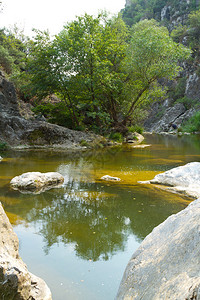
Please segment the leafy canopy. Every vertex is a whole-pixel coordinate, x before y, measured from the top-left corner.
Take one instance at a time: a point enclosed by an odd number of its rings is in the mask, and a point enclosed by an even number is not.
[[[103,12],[95,17],[86,14],[67,24],[61,32],[52,40],[47,33],[38,32],[29,55],[29,64],[28,69],[30,76],[30,87],[33,93],[41,97],[55,92],[65,103],[75,125],[84,124],[92,128],[103,128],[112,126],[122,128],[132,122],[135,111],[162,96],[165,91],[158,82],[164,78],[171,80],[177,76],[180,70],[178,63],[190,55],[190,50],[172,40],[166,28],[162,27],[154,20],[144,20],[137,23],[130,32],[120,16],[110,18]]]

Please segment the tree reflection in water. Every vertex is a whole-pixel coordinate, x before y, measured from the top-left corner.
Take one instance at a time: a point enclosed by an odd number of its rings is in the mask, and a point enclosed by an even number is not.
[[[8,189],[8,184],[0,187],[0,198],[6,210],[33,224],[35,223],[39,234],[44,237],[44,250],[47,255],[53,245],[61,243],[65,245],[71,244],[77,256],[85,260],[108,260],[116,253],[125,249],[129,236],[134,235],[137,241],[141,241],[153,228],[164,220],[170,215],[179,211],[186,206],[186,202],[180,203],[180,197],[176,195],[171,196],[166,192],[137,184],[113,183],[101,182],[97,180],[101,173],[106,171],[113,172],[117,171],[123,174],[130,171],[138,170],[138,166],[145,171],[149,169],[159,169],[160,165],[147,164],[145,159],[150,157],[157,158],[157,152],[162,150],[155,148],[143,150],[142,154],[138,151],[133,152],[130,148],[119,148],[86,153],[81,156],[54,153],[48,156],[43,152],[29,153],[30,157],[29,161],[28,154],[23,158],[23,153],[16,159],[15,164],[11,164],[12,168],[1,165],[3,173],[8,172],[7,177],[17,173],[22,165],[23,172],[27,172],[30,166],[24,168],[22,161],[26,158],[34,170],[47,171],[53,170],[58,171],[65,176],[65,184],[63,188],[50,190],[38,195],[26,195]],[[160,153],[165,157],[176,154],[173,149],[166,155],[166,151]],[[131,182],[133,177],[130,177]]]
[[[113,199],[109,199],[109,195],[105,200],[106,195],[102,196],[102,192],[95,191],[91,192],[80,192],[76,193],[71,186],[66,189],[73,191],[68,194],[67,192],[63,195],[65,196],[57,195],[51,199],[49,205],[40,210],[32,209],[28,214],[28,220],[29,222],[41,220],[42,224],[40,231],[45,240],[45,251],[47,254],[52,245],[56,243],[61,243],[65,244],[72,243],[78,256],[84,259],[93,261],[102,260],[107,260],[118,251],[124,249],[128,235],[126,222],[120,211],[115,208],[115,200],[116,194]]]

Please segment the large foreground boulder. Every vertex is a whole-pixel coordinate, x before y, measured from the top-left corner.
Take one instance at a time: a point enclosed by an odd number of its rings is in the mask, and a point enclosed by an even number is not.
[[[60,174],[57,172],[49,172],[45,173],[35,172],[28,172],[21,175],[15,177],[11,180],[10,184],[13,189],[16,189],[23,192],[40,192],[56,187],[60,187],[64,181],[64,177]]]
[[[12,228],[12,227],[0,203],[0,299],[9,300],[48,300],[52,299],[50,290],[49,289],[44,281],[29,272],[26,266],[20,257],[18,252],[19,244],[18,239]]]
[[[172,169],[160,174],[156,175],[154,179],[150,180],[149,182],[153,184],[159,184],[163,185],[170,186],[172,190],[185,193],[196,198],[200,197],[200,162],[192,162],[182,166],[180,166]]]
[[[200,210],[200,198],[191,203],[187,208],[175,215],[170,216],[167,220],[154,229],[145,239],[137,251],[133,255],[129,262],[124,274],[116,299],[130,300],[134,299],[137,300],[194,300],[200,299]]]

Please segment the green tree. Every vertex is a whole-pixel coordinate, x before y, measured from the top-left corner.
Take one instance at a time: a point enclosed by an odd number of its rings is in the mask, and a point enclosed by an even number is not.
[[[11,30],[7,30],[6,28],[0,29],[0,68],[6,73],[9,78],[15,85],[19,93],[23,82],[22,78],[23,78],[22,74],[26,68],[26,59],[28,51],[28,47],[29,39],[21,32],[19,30],[16,26]],[[24,97],[23,96],[20,92],[20,97]]]
[[[188,17],[187,26],[185,25],[180,25],[175,28],[172,32],[171,35],[174,40],[174,41],[186,44],[192,49],[193,53],[193,57],[194,57],[198,58],[199,54],[200,46],[200,34],[199,36],[200,28],[200,9],[196,11],[191,13]]]
[[[190,56],[190,50],[181,45],[179,45],[170,38],[168,30],[164,27],[160,27],[158,23],[154,20],[145,20],[133,25],[130,45],[127,53],[125,67],[128,70],[130,79],[128,85],[125,89],[128,94],[129,102],[125,108],[123,120],[122,124],[127,125],[127,122],[131,117],[134,110],[145,103],[152,101],[163,95],[163,85],[159,85],[159,80],[163,79],[163,78],[172,80],[176,77],[181,69],[178,63],[182,60]]]
[[[5,71],[7,74],[11,74],[12,72],[13,67],[14,63],[13,59],[12,58],[9,53],[9,51],[2,46],[0,44],[0,65],[4,72]]]
[[[122,69],[121,64],[124,59],[127,46],[128,31],[124,23],[119,16],[109,19],[105,13],[101,13],[95,18],[86,14],[82,17],[78,17],[75,21],[68,23],[53,41],[49,39],[51,38],[45,33],[38,32],[30,56],[29,64],[30,84],[33,94],[43,97],[50,93],[56,93],[67,105],[75,124],[78,125],[81,121],[88,125],[95,125],[104,127],[116,118],[116,108],[114,107],[119,99],[122,92],[125,75]]]
[[[38,33],[30,55],[29,68],[32,91],[39,96],[43,97],[51,93],[56,93],[66,104],[73,120],[76,125],[82,122],[92,127],[104,128],[108,126],[123,132],[127,130],[127,125],[133,122],[134,111],[163,95],[164,89],[159,83],[160,78],[172,79],[177,76],[180,69],[177,62],[189,56],[190,51],[181,45],[174,42],[170,37],[167,29],[158,25],[154,20],[145,20],[134,25],[130,34],[126,26],[120,17],[114,17],[110,19],[104,14],[100,14],[97,18],[85,14],[83,17],[79,17],[74,21],[67,24],[59,35],[52,41],[47,33]]]

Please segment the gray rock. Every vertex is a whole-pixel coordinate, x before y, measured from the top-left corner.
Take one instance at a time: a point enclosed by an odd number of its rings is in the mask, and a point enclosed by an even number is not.
[[[186,87],[185,94],[188,98],[195,99],[199,100],[200,90],[200,77],[195,73],[189,75],[187,80],[186,83]]]
[[[192,162],[182,166],[180,166],[172,169],[160,174],[156,175],[154,179],[150,180],[150,183],[155,184],[160,184],[170,186],[174,188],[172,189],[179,192],[183,192],[196,198],[200,197],[200,163],[198,162]]]
[[[191,203],[187,208],[175,215],[170,216],[167,220],[154,229],[145,239],[137,251],[133,255],[126,268],[116,299],[119,300],[138,300],[166,300],[200,299],[200,250],[199,246],[200,242],[200,198]]]
[[[28,192],[34,192],[39,193],[51,188],[58,187],[60,187],[64,181],[64,177],[60,174],[56,172],[41,173],[39,172],[28,172],[18,176],[15,177],[11,180],[10,184],[13,189],[16,189],[23,192],[27,191]]]
[[[81,142],[85,141],[87,144],[92,146],[104,141],[104,138],[89,132],[82,132],[68,129],[67,128],[46,122],[43,117],[38,120],[32,118],[34,117],[25,111],[27,110],[22,107],[25,105],[18,101],[14,85],[7,80],[2,72],[0,70],[0,142],[6,142],[11,147],[23,146],[36,147],[56,148],[69,149],[82,149]]]
[[[169,20],[170,18],[170,12],[171,6],[165,5],[167,6],[164,6],[161,10],[161,21],[163,21],[165,19]]]
[[[0,299],[11,300],[15,299],[18,300],[36,299],[39,300],[50,300],[52,299],[50,290],[44,281],[36,276],[30,273],[18,253],[19,245],[18,239],[12,228],[12,227],[0,203]]]
[[[178,103],[173,106],[174,107],[169,107],[165,112],[161,119],[156,123],[151,125],[153,126],[150,129],[150,131],[156,132],[156,133],[168,131],[172,129],[171,127],[171,123],[177,124],[176,123],[176,121],[184,114],[186,110],[183,104],[182,103]]]
[[[176,125],[179,127],[185,122],[191,118],[196,112],[196,109],[194,108],[190,108],[192,109],[189,109],[184,113],[176,119]]]
[[[121,179],[120,178],[107,175],[105,175],[101,177],[101,180],[112,181],[120,181]]]
[[[144,137],[140,134],[136,132],[129,132],[126,136],[126,142],[129,143],[137,144],[141,143],[144,139]]]

